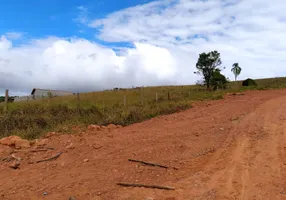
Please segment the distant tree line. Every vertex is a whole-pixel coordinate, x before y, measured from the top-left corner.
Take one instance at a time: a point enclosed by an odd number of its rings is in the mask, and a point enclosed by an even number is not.
[[[14,100],[17,96],[12,96],[8,98],[8,102],[13,102]],[[0,96],[0,102],[4,102],[5,100],[5,96]]]

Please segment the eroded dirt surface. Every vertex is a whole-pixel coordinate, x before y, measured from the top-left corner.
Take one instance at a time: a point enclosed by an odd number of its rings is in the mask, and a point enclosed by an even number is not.
[[[245,95],[228,96],[223,100],[199,103],[192,109],[171,115],[158,117],[145,122],[118,129],[101,131],[96,130],[74,135],[58,135],[49,137],[46,146],[56,148],[52,150],[40,152],[29,152],[19,151],[14,154],[22,158],[20,168],[16,170],[8,167],[7,162],[0,162],[0,199],[34,199],[63,200],[73,196],[80,200],[152,200],[249,200],[267,200],[286,199],[286,154],[286,90],[274,90],[272,91],[260,91],[246,92]],[[142,188],[128,188],[116,185],[117,182],[137,183],[175,187],[174,191]],[[147,166],[138,163],[128,162],[129,158],[147,161],[178,168],[178,170]],[[29,164],[29,162],[53,156],[60,152],[64,152],[58,159],[46,162]]]

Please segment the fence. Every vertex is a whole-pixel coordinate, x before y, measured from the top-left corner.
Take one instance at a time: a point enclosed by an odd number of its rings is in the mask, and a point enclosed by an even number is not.
[[[16,97],[14,98],[14,102],[26,101],[33,100],[33,96],[31,95],[27,95],[29,96],[24,96]]]
[[[105,113],[120,107],[128,109],[135,106],[143,107],[144,106],[162,106],[167,107],[172,101],[173,103],[180,102],[187,104],[191,102],[181,102],[187,100],[194,100],[209,99],[215,96],[211,93],[206,91],[197,86],[167,86],[163,87],[145,87],[116,90],[109,90],[100,92],[80,93],[72,93],[68,96],[64,95],[52,96],[54,95],[49,95],[42,98],[36,98],[32,95],[20,97],[15,97],[14,102],[18,104],[8,106],[9,102],[9,90],[6,90],[5,97],[5,102],[0,106],[0,110],[6,112],[11,110],[13,112],[19,108],[23,108],[18,102],[30,102],[34,104],[24,108],[33,108],[37,104],[46,108],[54,108],[54,106],[64,106],[70,109],[82,110],[83,111],[92,108],[100,109],[101,112]]]

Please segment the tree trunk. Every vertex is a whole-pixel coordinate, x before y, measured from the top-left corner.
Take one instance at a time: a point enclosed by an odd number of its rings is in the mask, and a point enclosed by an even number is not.
[[[211,88],[210,87],[210,81],[206,81],[207,89]]]

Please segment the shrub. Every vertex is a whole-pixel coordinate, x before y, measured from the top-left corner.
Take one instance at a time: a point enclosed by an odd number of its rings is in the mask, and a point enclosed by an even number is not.
[[[257,86],[256,82],[252,79],[249,78],[247,79],[242,82],[242,86]]]
[[[226,78],[223,74],[220,73],[220,70],[216,69],[213,73],[213,75],[210,81],[211,85],[213,88],[213,90],[222,89],[226,89],[227,84],[228,82]]]

